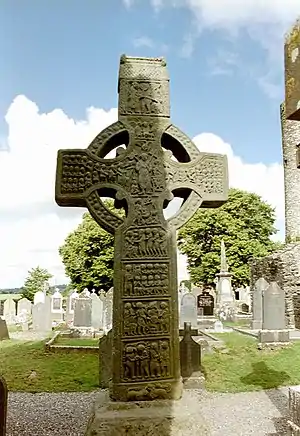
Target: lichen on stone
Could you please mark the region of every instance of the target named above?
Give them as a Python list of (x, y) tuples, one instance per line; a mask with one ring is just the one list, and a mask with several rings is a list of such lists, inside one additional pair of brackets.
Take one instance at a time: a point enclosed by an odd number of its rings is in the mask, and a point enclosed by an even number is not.
[(285, 43), (289, 57), (291, 56), (294, 49), (300, 46), (300, 16), (295, 23), (292, 28), (285, 36)]

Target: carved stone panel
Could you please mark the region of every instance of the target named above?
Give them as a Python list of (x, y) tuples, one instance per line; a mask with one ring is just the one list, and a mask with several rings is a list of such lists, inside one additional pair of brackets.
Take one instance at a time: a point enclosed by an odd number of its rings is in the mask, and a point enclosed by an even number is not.
[(145, 81), (139, 80), (123, 80), (122, 86), (120, 87), (119, 104), (119, 111), (120, 115), (131, 115), (162, 116), (169, 117), (169, 102), (168, 81), (154, 81), (150, 84), (149, 80)]
[(168, 378), (171, 376), (170, 371), (171, 371), (170, 358), (170, 348), (169, 339), (156, 340), (151, 340), (128, 342), (123, 342), (123, 365), (122, 378), (124, 382), (128, 381), (130, 382), (144, 380), (158, 380)]
[(146, 335), (168, 334), (170, 326), (170, 305), (169, 300), (165, 299), (166, 300), (154, 300), (132, 301), (133, 302), (126, 301), (124, 304), (123, 329), (123, 334), (125, 337)]
[(139, 228), (130, 227), (125, 233), (125, 239), (124, 258), (154, 258), (167, 257), (168, 254), (167, 249), (167, 236), (166, 232), (163, 228), (159, 227), (155, 227)]
[(122, 276), (123, 280), (123, 284), (122, 288), (124, 297), (132, 297), (147, 296), (151, 295), (155, 296), (160, 295), (167, 295), (169, 291), (168, 287), (169, 267), (168, 263), (147, 262), (143, 263), (123, 263), (123, 272)]

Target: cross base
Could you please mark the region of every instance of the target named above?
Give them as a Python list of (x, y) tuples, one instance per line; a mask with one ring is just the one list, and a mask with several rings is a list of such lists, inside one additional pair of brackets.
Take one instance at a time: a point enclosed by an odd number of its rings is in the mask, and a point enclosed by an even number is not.
[(125, 402), (132, 401), (137, 401), (164, 400), (177, 400), (181, 398), (182, 394), (182, 382), (181, 377), (179, 380), (175, 379), (167, 379), (151, 381), (147, 382), (137, 382), (129, 384), (111, 384), (109, 390), (111, 399)]
[(159, 436), (193, 436), (197, 435), (206, 436), (210, 435), (209, 427), (199, 409), (199, 394), (194, 391), (186, 391), (183, 396), (179, 401), (164, 400), (150, 401), (144, 401), (131, 403), (117, 402), (110, 402), (107, 392), (101, 392), (94, 405), (85, 436), (114, 436), (126, 434), (128, 436), (161, 435)]

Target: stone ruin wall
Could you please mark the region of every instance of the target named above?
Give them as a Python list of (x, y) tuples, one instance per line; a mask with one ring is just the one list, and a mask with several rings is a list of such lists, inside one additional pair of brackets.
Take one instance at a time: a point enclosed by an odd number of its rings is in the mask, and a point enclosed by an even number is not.
[(253, 294), (255, 282), (262, 276), (267, 282), (276, 281), (281, 288), (285, 291), (286, 305), (286, 319), (288, 328), (300, 328), (300, 243), (289, 243), (282, 249), (263, 258), (254, 260), (250, 263), (251, 277), (250, 283), (251, 301), (253, 298)]

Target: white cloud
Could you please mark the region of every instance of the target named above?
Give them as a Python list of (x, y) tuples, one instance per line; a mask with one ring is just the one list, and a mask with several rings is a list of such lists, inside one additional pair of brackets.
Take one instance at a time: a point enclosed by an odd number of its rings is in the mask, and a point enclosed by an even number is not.
[[(69, 232), (76, 228), (81, 219), (81, 215), (84, 209), (66, 208), (59, 208), (54, 201), (54, 187), (57, 149), (62, 148), (86, 148), (90, 141), (104, 128), (117, 119), (117, 109), (106, 111), (93, 107), (86, 110), (86, 119), (77, 121), (69, 117), (60, 108), (47, 113), (39, 112), (38, 106), (24, 96), (17, 96), (7, 111), (6, 119), (9, 130), (8, 138), (4, 140), (9, 145), (9, 151), (0, 151), (0, 288), (12, 287), (22, 285), (29, 269), (38, 265), (47, 269), (55, 275), (56, 283), (65, 282), (64, 271), (57, 251)], [(231, 146), (212, 133), (204, 133), (196, 136), (195, 141), (201, 150), (225, 153), (229, 156), (230, 177), (231, 185), (257, 192), (277, 208), (278, 219), (282, 222), (283, 216), (283, 200), (282, 169), (281, 165), (247, 164), (234, 154)], [(187, 278), (184, 262), (180, 256), (179, 267), (179, 279)]]
[(142, 47), (149, 48), (153, 48), (154, 44), (152, 39), (146, 36), (142, 36), (142, 37), (135, 38), (133, 42), (133, 45), (138, 48)]
[(193, 139), (200, 151), (213, 152), (226, 154), (228, 158), (229, 176), (229, 182), (231, 187), (239, 188), (243, 190), (254, 192), (260, 195), (264, 200), (269, 202), (272, 206), (276, 208), (276, 214), (277, 218), (276, 225), (280, 232), (275, 239), (283, 239), (284, 213), (284, 196), (283, 173), (283, 166), (278, 163), (273, 163), (269, 165), (262, 163), (258, 163), (250, 164), (243, 161), (240, 157), (235, 155), (230, 144), (226, 143), (218, 136), (211, 133), (202, 133)]

